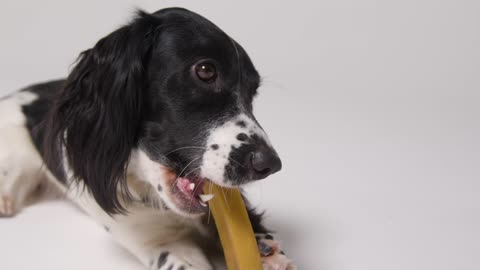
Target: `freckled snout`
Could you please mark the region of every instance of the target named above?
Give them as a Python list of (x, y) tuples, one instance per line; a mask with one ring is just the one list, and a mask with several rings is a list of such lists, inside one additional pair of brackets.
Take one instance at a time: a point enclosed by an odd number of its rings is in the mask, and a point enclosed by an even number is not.
[(281, 160), (276, 152), (271, 148), (267, 146), (262, 145), (254, 151), (250, 153), (250, 165), (252, 170), (252, 174), (253, 180), (258, 180), (263, 179), (270, 175), (275, 173), (281, 170), (282, 166)]
[(206, 144), (208, 147), (204, 153), (202, 160), (201, 171), (201, 177), (209, 179), (219, 185), (233, 187), (242, 185), (252, 181), (263, 179), (281, 170), (282, 164), (278, 154), (273, 147), (264, 131), (255, 120), (242, 114), (226, 122), (210, 131)]

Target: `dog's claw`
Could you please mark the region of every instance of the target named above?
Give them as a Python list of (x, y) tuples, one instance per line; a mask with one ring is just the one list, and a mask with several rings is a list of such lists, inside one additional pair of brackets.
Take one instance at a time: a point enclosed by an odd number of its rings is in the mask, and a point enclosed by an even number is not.
[(272, 248), (268, 245), (265, 243), (260, 241), (258, 244), (259, 251), (262, 257), (266, 257), (272, 255), (274, 252), (273, 248)]
[(263, 270), (295, 270), (297, 269), (293, 262), (285, 254), (281, 249), (279, 242), (275, 241), (272, 235), (268, 234), (256, 234), (258, 248), (260, 253), (263, 266)]

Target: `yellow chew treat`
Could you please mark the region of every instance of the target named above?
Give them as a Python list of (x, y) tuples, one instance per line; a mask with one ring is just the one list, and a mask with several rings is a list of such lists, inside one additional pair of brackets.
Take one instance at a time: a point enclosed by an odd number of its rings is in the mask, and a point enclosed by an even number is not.
[(255, 237), (247, 212), (244, 202), (238, 189), (226, 189), (207, 181), (204, 187), (204, 193), (212, 193), (216, 196), (208, 202), (218, 231), (223, 249), (228, 270), (261, 270), (263, 269)]

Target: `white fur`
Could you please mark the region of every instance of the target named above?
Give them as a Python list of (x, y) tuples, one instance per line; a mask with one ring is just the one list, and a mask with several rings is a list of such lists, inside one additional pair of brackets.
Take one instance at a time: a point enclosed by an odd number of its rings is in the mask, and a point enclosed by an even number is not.
[[(237, 162), (230, 159), (229, 157), (232, 150), (241, 146), (244, 142), (238, 140), (237, 137), (241, 132), (251, 136), (255, 134), (264, 140), (270, 146), (272, 146), (265, 132), (259, 127), (257, 123), (245, 114), (240, 114), (235, 117), (227, 121), (220, 126), (213, 128), (210, 132), (206, 142), (207, 149), (203, 156), (201, 168), (201, 176), (207, 178), (216, 183), (223, 186), (231, 186), (231, 184), (224, 178), (226, 166), (231, 162)], [(245, 122), (245, 128), (236, 124), (240, 121)], [(220, 148), (215, 150), (210, 147), (215, 144)]]
[(159, 269), (166, 269), (170, 265), (174, 265), (174, 270), (182, 265), (186, 266), (186, 269), (211, 269), (210, 265), (206, 257), (198, 246), (191, 242), (189, 238), (190, 234), (198, 234), (199, 220), (193, 219), (186, 219), (171, 211), (162, 209), (158, 209), (147, 207), (141, 202), (132, 202), (125, 205), (129, 215), (118, 215), (110, 216), (103, 211), (90, 194), (86, 192), (82, 184), (74, 184), (68, 191), (68, 197), (84, 210), (85, 212), (108, 230), (116, 241), (128, 250), (150, 269), (157, 269), (157, 263), (159, 255), (163, 252), (170, 252), (167, 261), (167, 265)]
[(22, 113), (21, 106), (28, 104), (32, 102), (38, 98), (36, 95), (30, 92), (18, 92), (0, 100), (0, 128), (4, 128), (12, 126), (16, 126), (25, 128), (25, 124), (26, 120), (24, 114)]
[(45, 176), (45, 171), (42, 167), (43, 162), (33, 144), (28, 131), (25, 126), (26, 120), (21, 110), (21, 105), (27, 104), (37, 98), (34, 94), (26, 92), (20, 92), (0, 100), (0, 216), (13, 216), (27, 201), (31, 192), (38, 186), (40, 182)]

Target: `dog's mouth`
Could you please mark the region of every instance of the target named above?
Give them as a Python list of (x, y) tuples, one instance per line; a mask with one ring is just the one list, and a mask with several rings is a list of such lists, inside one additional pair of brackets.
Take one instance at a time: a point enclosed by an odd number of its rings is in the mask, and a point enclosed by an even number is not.
[(182, 214), (191, 215), (195, 215), (202, 214), (208, 211), (208, 206), (207, 202), (215, 196), (212, 194), (207, 194), (203, 191), (205, 182), (209, 180), (198, 177), (183, 177), (177, 176), (173, 180), (169, 186), (171, 187), (167, 192), (171, 201), (174, 205), (174, 208), (178, 209)]

